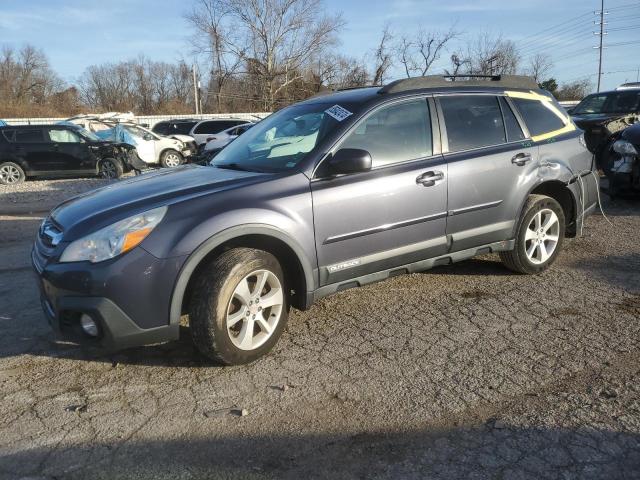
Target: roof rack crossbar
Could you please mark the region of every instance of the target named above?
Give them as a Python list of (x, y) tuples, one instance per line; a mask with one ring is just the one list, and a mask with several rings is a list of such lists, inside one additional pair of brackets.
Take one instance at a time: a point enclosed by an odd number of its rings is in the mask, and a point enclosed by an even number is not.
[(380, 94), (385, 94), (430, 88), (439, 88), (457, 86), (486, 87), (500, 87), (526, 89), (538, 89), (539, 87), (532, 77), (519, 75), (477, 75), (467, 74), (465, 75), (435, 75), (420, 77), (416, 77), (398, 80), (390, 83), (381, 88), (378, 92)]

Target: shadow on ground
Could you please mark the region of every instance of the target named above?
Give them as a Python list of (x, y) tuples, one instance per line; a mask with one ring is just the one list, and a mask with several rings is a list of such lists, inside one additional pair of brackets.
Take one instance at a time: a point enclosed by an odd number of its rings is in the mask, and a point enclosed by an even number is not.
[[(2, 471), (17, 478), (28, 475), (43, 475), (47, 478), (67, 479), (84, 478), (100, 479), (221, 478), (328, 478), (351, 479), (377, 478), (484, 479), (538, 479), (543, 478), (608, 479), (637, 478), (640, 467), (640, 435), (592, 429), (556, 429), (512, 427), (490, 418), (483, 426), (407, 432), (273, 436), (249, 436), (195, 438), (164, 441), (136, 441), (74, 445), (61, 450), (38, 448), (5, 455), (2, 460)], [(201, 422), (236, 422), (241, 430), (243, 422), (251, 422), (251, 417), (227, 417), (202, 418)]]

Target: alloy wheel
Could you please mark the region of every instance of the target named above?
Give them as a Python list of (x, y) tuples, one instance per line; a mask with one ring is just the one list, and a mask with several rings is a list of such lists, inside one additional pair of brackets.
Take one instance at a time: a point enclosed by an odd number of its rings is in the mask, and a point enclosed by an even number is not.
[(103, 177), (107, 179), (112, 179), (117, 177), (117, 170), (115, 165), (110, 160), (106, 160), (101, 163), (101, 165), (100, 170)]
[(181, 161), (180, 156), (174, 153), (170, 153), (165, 156), (165, 164), (169, 167), (176, 167), (180, 165)]
[(535, 214), (527, 228), (525, 235), (525, 249), (527, 257), (532, 263), (537, 265), (545, 263), (553, 254), (557, 246), (560, 233), (560, 226), (558, 217), (551, 209), (542, 209)]
[(242, 279), (236, 287), (227, 309), (226, 324), (229, 337), (235, 346), (242, 350), (253, 350), (263, 345), (271, 336), (280, 320), (284, 305), (284, 298), (282, 286), (277, 276), (269, 270), (256, 270)]
[(0, 168), (0, 179), (2, 183), (9, 184), (14, 184), (19, 182), (21, 177), (20, 172), (15, 166), (11, 165), (6, 165)]

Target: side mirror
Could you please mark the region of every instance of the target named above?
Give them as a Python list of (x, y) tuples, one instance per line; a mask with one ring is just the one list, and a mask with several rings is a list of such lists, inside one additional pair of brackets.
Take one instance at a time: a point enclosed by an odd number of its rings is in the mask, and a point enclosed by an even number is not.
[(575, 107), (570, 107), (572, 108), (567, 108), (566, 110), (567, 114), (572, 115), (573, 111), (574, 111)]
[(371, 170), (372, 166), (372, 159), (370, 154), (366, 150), (346, 148), (338, 151), (328, 160), (324, 173), (328, 176), (363, 172)]
[(146, 141), (150, 141), (154, 139), (154, 138), (151, 134), (147, 133), (145, 133), (143, 137), (144, 140)]

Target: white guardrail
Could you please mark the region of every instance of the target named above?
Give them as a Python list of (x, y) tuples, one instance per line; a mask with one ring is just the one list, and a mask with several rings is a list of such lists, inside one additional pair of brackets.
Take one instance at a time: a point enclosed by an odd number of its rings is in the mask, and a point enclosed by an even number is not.
[[(218, 114), (201, 114), (197, 115), (193, 114), (159, 115), (137, 116), (133, 117), (135, 122), (148, 128), (152, 128), (157, 123), (161, 121), (179, 119), (218, 119), (237, 119), (249, 121), (257, 121), (269, 115), (269, 112), (257, 112), (255, 113), (240, 113)], [(69, 117), (52, 117), (48, 118), (11, 118), (3, 119), (10, 125), (33, 125), (54, 124), (65, 120)]]

